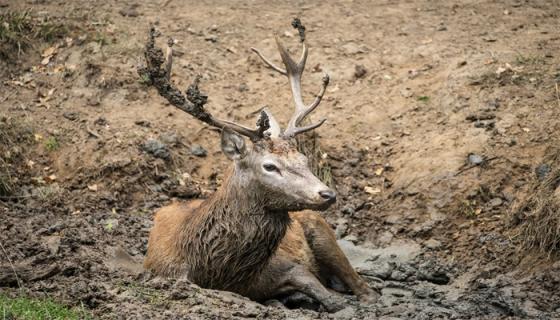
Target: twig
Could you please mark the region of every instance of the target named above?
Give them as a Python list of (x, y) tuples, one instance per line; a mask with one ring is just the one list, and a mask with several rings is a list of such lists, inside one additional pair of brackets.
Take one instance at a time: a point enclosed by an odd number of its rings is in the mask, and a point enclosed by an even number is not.
[(0, 247), (2, 250), (7, 259), (14, 274), (19, 288), (23, 287), (22, 286), (21, 281), (16, 271), (15, 267), (12, 262), (5, 249), (1, 241), (0, 243)]
[(268, 107), (269, 106), (264, 106), (262, 107), (261, 107), (256, 110), (249, 113), (245, 116), (247, 118), (252, 117), (261, 113), (264, 109)]
[(496, 159), (500, 157), (495, 156), (497, 157), (488, 158), (490, 159), (485, 159), (483, 163), (479, 164), (475, 164), (459, 170), (455, 175), (456, 176), (457, 176), (471, 169), (476, 167), (480, 167), (485, 165), (491, 161), (495, 160)]
[(90, 127), (86, 125), (86, 130), (88, 133), (96, 138), (100, 139), (102, 137), (99, 134), (89, 128)]
[(31, 198), (34, 196), (32, 195), (23, 195), (19, 196), (0, 196), (0, 199), (5, 200), (22, 199)]

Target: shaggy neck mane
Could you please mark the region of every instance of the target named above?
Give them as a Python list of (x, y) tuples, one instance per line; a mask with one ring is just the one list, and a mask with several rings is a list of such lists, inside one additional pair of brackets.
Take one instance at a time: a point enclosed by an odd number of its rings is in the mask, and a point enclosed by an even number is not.
[(290, 221), (288, 211), (275, 211), (267, 210), (264, 205), (265, 194), (255, 183), (235, 169), (230, 171), (221, 187), (207, 200), (203, 202), (197, 211), (186, 221), (179, 236), (183, 240), (175, 242), (181, 245), (180, 251), (184, 256), (185, 266), (189, 279), (202, 287), (241, 292), (251, 278), (258, 276), (276, 250), (285, 234)]

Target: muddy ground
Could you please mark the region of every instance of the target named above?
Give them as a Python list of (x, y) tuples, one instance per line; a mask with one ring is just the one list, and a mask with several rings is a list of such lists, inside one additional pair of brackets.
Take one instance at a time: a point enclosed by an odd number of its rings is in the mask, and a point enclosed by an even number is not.
[[(9, 169), (12, 189), (0, 196), (0, 265), (18, 273), (4, 272), (0, 282), (0, 292), (51, 297), (71, 306), (84, 306), (97, 318), (146, 319), (296, 318), (417, 319), (551, 319), (560, 317), (560, 265), (555, 258), (520, 250), (517, 230), (510, 227), (510, 206), (523, 197), (547, 148), (558, 140), (560, 111), (560, 36), (558, 27), (560, 4), (556, 1), (285, 1), (281, 3), (262, 1), (34, 1), (0, 0), (0, 12), (30, 10), (34, 17), (51, 19), (68, 27), (66, 33), (49, 42), (38, 41), (24, 51), (0, 59), (0, 121), (6, 137), (2, 137), (3, 166)], [(202, 289), (186, 282), (154, 278), (137, 267), (144, 255), (154, 210), (176, 199), (204, 198), (217, 188), (229, 163), (219, 150), (219, 134), (170, 106), (136, 75), (150, 22), (164, 34), (178, 40), (173, 78), (184, 89), (201, 73), (201, 87), (209, 96), (209, 111), (251, 125), (260, 107), (267, 105), (280, 120), (287, 121), (292, 107), (286, 79), (265, 68), (249, 48), (257, 47), (276, 60), (273, 33), (297, 50), (297, 35), (289, 23), (297, 15), (306, 25), (310, 53), (303, 91), (308, 101), (318, 89), (324, 72), (331, 74), (331, 85), (314, 118), (327, 117), (327, 123), (317, 131), (339, 194), (338, 204), (324, 213), (356, 268), (384, 294), (376, 305), (364, 306), (348, 295), (349, 307), (336, 314), (262, 306), (233, 294)]]

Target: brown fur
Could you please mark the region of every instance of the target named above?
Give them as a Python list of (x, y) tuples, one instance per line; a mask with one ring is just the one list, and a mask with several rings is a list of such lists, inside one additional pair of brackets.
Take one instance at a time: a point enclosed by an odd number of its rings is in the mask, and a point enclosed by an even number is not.
[[(174, 203), (161, 209), (156, 213), (154, 226), (150, 235), (145, 267), (159, 275), (174, 277), (185, 277), (203, 287), (237, 292), (258, 301), (264, 301), (278, 296), (299, 291), (313, 297), (330, 310), (339, 310), (342, 305), (341, 299), (325, 288), (330, 281), (336, 278), (363, 300), (374, 299), (378, 297), (355, 272), (337, 244), (333, 231), (318, 213), (312, 211), (290, 212), (286, 210), (271, 210), (265, 208), (272, 207), (278, 208), (288, 206), (277, 191), (267, 189), (250, 176), (245, 175), (235, 170), (247, 170), (236, 166), (226, 178), (221, 188), (205, 201), (197, 200), (186, 203)], [(298, 155), (289, 143), (279, 142), (255, 147), (253, 151), (263, 147), (269, 152), (281, 153), (284, 160), (294, 155), (294, 163)]]
[(194, 201), (187, 204), (175, 203), (162, 209), (156, 214), (154, 227), (151, 232), (145, 267), (159, 274), (175, 277), (184, 276), (203, 287), (225, 290), (239, 291), (253, 278), (260, 273), (284, 236), (289, 223), (288, 212), (267, 212), (260, 203), (259, 199), (248, 199), (254, 195), (246, 190), (245, 186), (238, 186), (230, 174), (223, 187), (206, 201)]

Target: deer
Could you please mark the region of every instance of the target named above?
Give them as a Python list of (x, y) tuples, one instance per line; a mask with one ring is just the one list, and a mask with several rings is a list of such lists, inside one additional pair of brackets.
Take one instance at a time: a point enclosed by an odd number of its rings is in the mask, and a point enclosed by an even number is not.
[[(259, 50), (251, 48), (267, 66), (288, 78), (295, 107), (293, 115), (283, 131), (267, 107), (262, 109), (255, 129), (214, 117), (204, 108), (208, 97), (197, 88), (201, 77), (197, 77), (184, 95), (170, 81), (174, 40), (168, 40), (166, 54), (155, 45), (156, 30), (151, 27), (145, 50), (146, 66), (138, 69), (141, 76), (147, 79), (169, 103), (199, 120), (221, 131), (221, 151), (233, 163), (220, 187), (206, 199), (198, 199), (185, 202), (176, 202), (157, 210), (149, 237), (144, 267), (156, 275), (175, 278), (185, 278), (201, 287), (235, 292), (258, 302), (264, 302), (301, 293), (316, 301), (330, 313), (345, 308), (345, 301), (337, 291), (350, 290), (361, 302), (374, 303), (380, 295), (368, 285), (353, 268), (337, 243), (334, 232), (318, 211), (327, 210), (336, 200), (336, 192), (319, 180), (310, 170), (306, 156), (298, 151), (295, 139), (298, 135), (319, 128), (326, 119), (301, 127), (302, 121), (320, 104), (329, 82), (329, 76), (325, 73), (320, 91), (310, 105), (305, 104), (302, 97), (301, 80), (308, 54), (302, 24), (297, 20), (293, 20), (299, 31), (303, 49), (300, 60), (295, 62), (276, 36), (276, 42), (285, 70), (262, 55)], [(246, 144), (245, 137), (251, 141), (251, 145)], [(332, 283), (344, 284), (337, 288)]]

